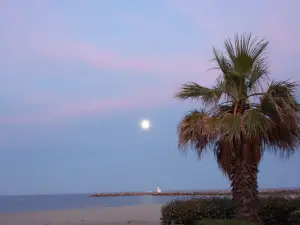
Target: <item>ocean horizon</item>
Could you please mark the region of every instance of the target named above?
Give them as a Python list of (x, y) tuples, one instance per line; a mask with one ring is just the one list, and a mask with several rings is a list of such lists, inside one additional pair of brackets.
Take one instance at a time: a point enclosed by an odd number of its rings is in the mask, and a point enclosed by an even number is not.
[(175, 199), (179, 199), (186, 198), (186, 196), (128, 196), (106, 197), (89, 197), (89, 194), (53, 194), (51, 195), (12, 195), (0, 196), (0, 213), (34, 212), (53, 210), (61, 210), (80, 209), (99, 208), (104, 207), (127, 206), (131, 205), (154, 204), (163, 204), (167, 202)]
[[(93, 197), (89, 196), (93, 193), (82, 193), (80, 194), (47, 194), (25, 195), (4, 195), (0, 196), (0, 213), (32, 212), (54, 210), (86, 209), (93, 208), (109, 207), (124, 206), (136, 205), (153, 204), (164, 204), (172, 200), (181, 199), (186, 199), (194, 196), (155, 196), (150, 195), (134, 196), (121, 196), (99, 197)], [(289, 188), (269, 188), (270, 190), (275, 189), (281, 189), (285, 190), (294, 189), (296, 188), (287, 187)], [(174, 190), (166, 190), (163, 192), (174, 192)], [(294, 197), (294, 194), (287, 194), (286, 196)], [(202, 196), (195, 196), (200, 198), (213, 196)], [(200, 190), (185, 190), (191, 192)], [(263, 190), (265, 188), (259, 188), (259, 190)], [(229, 189), (227, 189), (217, 190), (222, 191)]]

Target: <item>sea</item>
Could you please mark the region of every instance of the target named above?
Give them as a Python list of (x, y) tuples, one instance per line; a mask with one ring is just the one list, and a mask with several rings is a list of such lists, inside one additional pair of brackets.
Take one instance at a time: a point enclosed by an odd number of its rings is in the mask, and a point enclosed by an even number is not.
[[(170, 201), (180, 199), (185, 199), (194, 198), (196, 197), (190, 196), (150, 196), (152, 195), (144, 196), (125, 196), (103, 197), (90, 197), (89, 194), (61, 194), (57, 195), (35, 195), (13, 196), (0, 196), (0, 213), (34, 212), (52, 210), (61, 210), (80, 209), (99, 208), (104, 207), (127, 206), (133, 205), (156, 204), (164, 204)], [(213, 196), (197, 196), (196, 198), (211, 198)], [(288, 195), (284, 197), (300, 197), (300, 195)]]
[(84, 209), (104, 207), (125, 206), (131, 205), (152, 204), (163, 204), (172, 200), (179, 199), (183, 199), (188, 197), (184, 196), (128, 196), (106, 197), (91, 197), (87, 194), (64, 194), (62, 195), (35, 195), (13, 196), (0, 196), (0, 213), (30, 212), (44, 211), (49, 210), (59, 210), (80, 209)]

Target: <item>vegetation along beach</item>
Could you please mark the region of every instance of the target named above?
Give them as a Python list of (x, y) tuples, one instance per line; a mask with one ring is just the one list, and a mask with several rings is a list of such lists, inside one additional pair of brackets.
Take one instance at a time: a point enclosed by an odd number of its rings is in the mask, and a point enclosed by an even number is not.
[(179, 147), (185, 152), (188, 146), (195, 150), (200, 157), (206, 148), (214, 152), (218, 164), (221, 170), (231, 183), (232, 191), (232, 199), (236, 207), (235, 215), (237, 219), (255, 223), (260, 223), (259, 211), (260, 206), (257, 177), (259, 172), (258, 167), (264, 152), (270, 149), (275, 153), (280, 153), (281, 156), (290, 156), (298, 149), (300, 138), (300, 106), (297, 100), (296, 91), (299, 87), (298, 82), (287, 80), (264, 82), (269, 79), (269, 72), (267, 53), (268, 41), (255, 37), (250, 34), (235, 35), (233, 39), (226, 39), (224, 45), (224, 51), (219, 51), (213, 47), (213, 58), (216, 65), (214, 69), (218, 70), (220, 74), (215, 85), (211, 88), (204, 87), (194, 82), (185, 83), (176, 96), (179, 100), (193, 99), (202, 101), (205, 107), (188, 112), (178, 125), (178, 139)]

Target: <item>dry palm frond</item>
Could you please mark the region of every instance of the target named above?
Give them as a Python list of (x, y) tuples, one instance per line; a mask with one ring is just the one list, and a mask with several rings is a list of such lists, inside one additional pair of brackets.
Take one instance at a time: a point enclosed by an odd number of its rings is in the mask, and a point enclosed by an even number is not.
[[(268, 42), (263, 39), (254, 38), (250, 35), (245, 34), (240, 36), (235, 36), (234, 41), (228, 40), (225, 41), (225, 53), (219, 52), (214, 47), (213, 52), (216, 65), (213, 69), (217, 69), (222, 73), (218, 79), (216, 84), (211, 88), (204, 87), (196, 83), (188, 83), (183, 85), (176, 97), (183, 100), (190, 99), (194, 99), (201, 100), (205, 106), (212, 106), (208, 111), (193, 111), (187, 114), (180, 123), (178, 127), (179, 145), (180, 149), (185, 151), (187, 147), (192, 147), (200, 156), (204, 149), (211, 145), (214, 145), (214, 150), (219, 166), (226, 175), (230, 175), (232, 165), (241, 156), (255, 164), (258, 164), (265, 149), (270, 149), (274, 152), (283, 155), (289, 155), (293, 154), (299, 145), (300, 139), (300, 106), (295, 96), (296, 90), (299, 86), (297, 82), (283, 81), (273, 81), (265, 88), (262, 82), (268, 79), (269, 72), (266, 53)], [(259, 102), (255, 97), (261, 97)]]

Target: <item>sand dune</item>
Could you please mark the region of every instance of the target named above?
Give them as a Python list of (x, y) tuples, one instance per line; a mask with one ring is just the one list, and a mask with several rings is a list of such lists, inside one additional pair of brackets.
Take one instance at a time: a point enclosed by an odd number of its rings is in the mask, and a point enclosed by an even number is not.
[(111, 225), (115, 224), (116, 225), (160, 225), (160, 218), (161, 214), (160, 210), (162, 205), (152, 204), (154, 205), (137, 205), (133, 206), (113, 207), (100, 208), (67, 210), (51, 211), (32, 212), (20, 213), (8, 213), (0, 214), (0, 224), (3, 225), (105, 225), (103, 224)]

